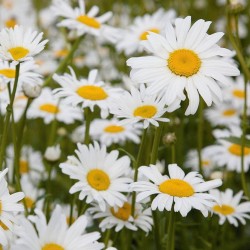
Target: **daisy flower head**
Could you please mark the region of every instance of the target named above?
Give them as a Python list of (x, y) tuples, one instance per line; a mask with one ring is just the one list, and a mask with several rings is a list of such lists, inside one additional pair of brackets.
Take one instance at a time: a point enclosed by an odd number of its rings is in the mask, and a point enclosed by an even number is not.
[(82, 115), (81, 110), (76, 107), (73, 107), (69, 105), (63, 100), (61, 100), (52, 94), (52, 90), (47, 87), (42, 89), (40, 96), (33, 101), (28, 111), (28, 117), (31, 119), (41, 118), (43, 119), (45, 124), (48, 124), (55, 119), (66, 124), (70, 124), (74, 122), (76, 120), (82, 120)]
[(0, 58), (4, 60), (20, 62), (32, 59), (32, 57), (39, 53), (44, 49), (45, 45), (49, 40), (42, 40), (43, 33), (39, 33), (39, 35), (37, 31), (32, 31), (32, 29), (26, 29), (22, 26), (17, 26), (17, 25), (13, 28), (7, 28), (3, 29), (0, 33)]
[(175, 18), (176, 14), (174, 10), (170, 10), (166, 12), (162, 9), (160, 9), (151, 15), (147, 14), (141, 17), (136, 17), (132, 25), (129, 26), (128, 29), (124, 30), (121, 34), (121, 39), (118, 41), (117, 46), (118, 51), (124, 51), (126, 55), (130, 55), (138, 51), (138, 52), (142, 52), (142, 47), (140, 43), (142, 41), (147, 40), (147, 35), (151, 32), (162, 34), (165, 32), (165, 24), (167, 20), (171, 21)]
[(112, 12), (108, 12), (100, 16), (97, 16), (100, 7), (94, 6), (86, 13), (85, 6), (85, 0), (78, 0), (78, 7), (72, 8), (68, 0), (54, 0), (52, 8), (53, 12), (57, 16), (65, 18), (57, 24), (60, 27), (66, 27), (71, 30), (76, 30), (78, 36), (80, 36), (87, 33), (91, 34), (95, 36), (100, 36), (112, 42), (114, 42), (117, 38), (117, 30), (105, 24), (112, 16)]
[(191, 27), (191, 16), (184, 18), (176, 18), (174, 26), (167, 20), (165, 36), (155, 33), (151, 33), (147, 36), (147, 40), (142, 43), (146, 50), (154, 55), (134, 58), (130, 58), (126, 63), (132, 68), (131, 75), (132, 80), (143, 83), (147, 83), (149, 87), (147, 92), (154, 93), (164, 92), (165, 102), (168, 105), (172, 103), (177, 99), (182, 100), (186, 98), (184, 91), (185, 90), (189, 101), (189, 105), (185, 113), (187, 115), (196, 113), (199, 103), (199, 94), (209, 107), (213, 103), (219, 103), (222, 99), (222, 93), (221, 88), (227, 84), (227, 77), (239, 75), (239, 71), (237, 68), (221, 58), (226, 56), (230, 56), (232, 52), (224, 48), (220, 47), (216, 44), (223, 35), (222, 31), (211, 35), (206, 34), (211, 23), (203, 20), (198, 20)]
[(14, 226), (16, 223), (16, 213), (24, 211), (23, 210), (23, 208), (22, 204), (17, 203), (24, 198), (24, 194), (21, 192), (10, 194), (8, 188), (8, 184), (4, 178), (8, 171), (8, 169), (6, 169), (0, 172), (0, 211), (1, 209), (0, 220), (1, 223), (0, 228), (0, 246), (1, 244), (4, 246), (8, 244), (8, 241), (7, 230), (13, 231)]
[(246, 201), (241, 203), (240, 202), (243, 197), (243, 191), (238, 192), (237, 194), (233, 195), (233, 190), (227, 188), (224, 192), (217, 189), (213, 189), (215, 190), (210, 190), (210, 194), (211, 194), (216, 197), (219, 202), (220, 205), (214, 205), (211, 209), (211, 211), (219, 216), (219, 223), (220, 225), (224, 224), (227, 219), (229, 221), (228, 222), (236, 227), (239, 225), (238, 221), (242, 223), (244, 226), (246, 223), (246, 219), (250, 219), (250, 202)]
[(147, 94), (145, 86), (141, 84), (139, 89), (132, 87), (130, 92), (124, 91), (118, 98), (114, 99), (110, 103), (110, 113), (114, 114), (115, 117), (120, 118), (125, 118), (119, 124), (129, 124), (129, 123), (133, 124), (142, 121), (145, 129), (151, 124), (155, 126), (159, 126), (158, 121), (163, 122), (169, 122), (169, 119), (162, 117), (166, 112), (172, 109), (173, 106), (176, 110), (176, 104), (171, 107), (165, 108), (165, 100), (158, 95), (151, 95)]
[(66, 73), (61, 76), (54, 74), (53, 79), (61, 85), (61, 88), (58, 88), (53, 91), (56, 97), (60, 97), (64, 99), (66, 104), (70, 104), (74, 106), (81, 105), (82, 108), (89, 107), (93, 112), (94, 106), (98, 106), (101, 110), (101, 114), (102, 118), (108, 117), (109, 112), (108, 101), (113, 97), (117, 96), (119, 90), (112, 88), (108, 87), (103, 81), (98, 81), (98, 70), (92, 70), (90, 71), (87, 79), (82, 79), (78, 80), (75, 73), (71, 67), (69, 67), (70, 71), (70, 74)]
[(107, 204), (111, 206), (117, 206), (121, 207), (127, 200), (126, 196), (121, 192), (128, 192), (129, 184), (132, 180), (125, 175), (130, 170), (130, 161), (129, 157), (125, 156), (118, 158), (119, 153), (116, 149), (108, 153), (105, 146), (101, 146), (95, 141), (94, 144), (88, 146), (78, 143), (77, 148), (75, 152), (77, 156), (69, 156), (67, 161), (59, 165), (63, 173), (69, 175), (70, 178), (78, 181), (71, 187), (70, 192), (72, 194), (80, 191), (79, 197), (80, 201), (86, 198), (86, 202), (89, 203), (96, 201), (99, 205), (101, 210), (104, 211)]
[(122, 207), (115, 207), (107, 206), (105, 211), (101, 211), (99, 206), (95, 205), (87, 210), (92, 214), (94, 219), (102, 219), (99, 225), (101, 231), (106, 231), (107, 229), (114, 228), (116, 232), (121, 231), (124, 227), (130, 230), (135, 231), (139, 228), (148, 233), (152, 228), (153, 223), (151, 210), (150, 208), (146, 209), (143, 209), (143, 205), (140, 203), (135, 203), (135, 209), (134, 216), (132, 216), (132, 203), (130, 197), (127, 202), (124, 203)]
[(139, 168), (139, 172), (146, 176), (152, 182), (146, 181), (139, 181), (131, 184), (132, 189), (138, 193), (136, 199), (139, 202), (148, 197), (155, 194), (156, 195), (151, 204), (152, 211), (157, 209), (161, 211), (165, 210), (170, 211), (174, 204), (174, 211), (179, 212), (185, 218), (192, 208), (199, 210), (206, 216), (208, 215), (208, 209), (214, 205), (216, 200), (213, 196), (206, 192), (212, 189), (222, 185), (222, 181), (219, 179), (208, 181), (204, 181), (201, 175), (194, 171), (185, 175), (184, 171), (176, 164), (169, 164), (168, 167), (169, 176), (161, 174), (155, 165), (143, 166)]
[(122, 144), (122, 145), (127, 141), (131, 141), (137, 144), (140, 142), (140, 137), (139, 137), (142, 131), (142, 127), (141, 124), (130, 124), (120, 125), (118, 120), (114, 118), (110, 120), (108, 120), (96, 119), (92, 122), (90, 130), (91, 135), (94, 140), (98, 140), (103, 144), (107, 146), (109, 146), (115, 143), (118, 144)]
[(67, 223), (66, 216), (62, 211), (61, 207), (57, 205), (52, 214), (48, 223), (46, 220), (46, 218), (42, 211), (35, 209), (35, 215), (28, 218), (34, 223), (35, 227), (33, 225), (28, 219), (24, 218), (20, 219), (20, 226), (16, 233), (19, 238), (17, 239), (13, 248), (15, 250), (78, 250), (84, 249), (93, 250), (99, 250), (104, 248), (104, 244), (97, 241), (100, 237), (100, 232), (84, 233), (87, 225), (87, 220), (84, 215), (80, 216), (70, 227)]

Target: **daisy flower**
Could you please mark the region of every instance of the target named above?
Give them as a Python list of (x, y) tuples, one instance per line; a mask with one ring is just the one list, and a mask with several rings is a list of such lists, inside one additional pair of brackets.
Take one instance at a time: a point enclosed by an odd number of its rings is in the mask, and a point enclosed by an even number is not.
[(59, 101), (59, 98), (55, 97), (52, 93), (51, 89), (46, 87), (42, 91), (41, 95), (33, 101), (28, 111), (28, 117), (33, 119), (38, 118), (43, 118), (45, 124), (49, 123), (55, 119), (66, 124), (70, 124), (74, 122), (76, 120), (82, 120), (82, 114), (81, 110), (75, 107), (73, 107), (64, 102), (63, 100)]
[(212, 126), (222, 125), (226, 126), (235, 125), (240, 125), (240, 121), (241, 122), (239, 110), (234, 107), (233, 106), (232, 104), (224, 103), (218, 106), (214, 106), (204, 111), (204, 115), (208, 121), (212, 124)]
[[(42, 76), (34, 71), (38, 68), (38, 65), (33, 61), (25, 61), (27, 62), (23, 62), (20, 68), (19, 76), (18, 81), (18, 86), (21, 86), (23, 82), (28, 82), (37, 84), (41, 84), (42, 82)], [(5, 61), (0, 61), (0, 77), (2, 77), (6, 83), (10, 82), (13, 86), (16, 73), (15, 64), (13, 61), (12, 63)]]
[[(22, 148), (20, 157), (19, 166), (20, 175), (23, 176), (27, 176), (29, 180), (30, 181), (35, 184), (37, 184), (40, 180), (46, 178), (45, 169), (43, 162), (41, 153), (39, 151), (35, 151), (31, 146), (25, 145)], [(13, 174), (14, 153), (14, 149), (12, 145), (9, 145), (6, 153), (7, 157), (6, 162), (7, 162), (7, 166), (9, 170), (8, 176), (11, 181)]]
[(108, 12), (98, 17), (96, 16), (100, 10), (97, 6), (93, 6), (87, 13), (85, 7), (85, 0), (78, 0), (79, 7), (73, 8), (70, 5), (68, 1), (62, 0), (54, 0), (52, 8), (54, 15), (65, 18), (57, 24), (60, 27), (65, 27), (71, 30), (76, 30), (79, 37), (83, 34), (87, 33), (91, 34), (95, 36), (101, 36), (110, 41), (113, 42), (116, 40), (117, 34), (117, 30), (103, 23), (107, 22), (112, 16), (112, 12)]
[(58, 205), (54, 210), (48, 223), (46, 222), (46, 218), (44, 214), (40, 210), (36, 209), (35, 212), (35, 216), (30, 216), (30, 220), (35, 223), (35, 228), (30, 221), (23, 217), (20, 221), (20, 228), (16, 232), (19, 238), (17, 239), (15, 244), (13, 247), (14, 250), (58, 250), (80, 250), (84, 249), (93, 250), (99, 250), (104, 248), (104, 244), (97, 241), (100, 237), (100, 232), (85, 233), (85, 229), (87, 225), (87, 220), (85, 216), (81, 216), (69, 227), (67, 223), (65, 214), (63, 214), (60, 206)]
[(125, 202), (122, 207), (112, 207), (108, 206), (104, 212), (100, 210), (99, 206), (97, 205), (87, 210), (92, 214), (94, 219), (102, 219), (99, 226), (102, 231), (106, 231), (107, 229), (114, 228), (116, 232), (121, 231), (124, 227), (129, 229), (135, 231), (139, 228), (147, 233), (152, 230), (153, 223), (151, 209), (149, 208), (144, 210), (142, 203), (135, 203), (135, 213), (133, 218), (131, 213), (132, 209), (132, 205), (131, 201), (129, 202)]
[(141, 121), (143, 122), (144, 128), (147, 128), (151, 124), (155, 126), (159, 126), (158, 121), (163, 122), (169, 122), (169, 118), (164, 118), (162, 117), (166, 112), (170, 110), (171, 107), (165, 108), (165, 100), (157, 95), (150, 95), (146, 94), (146, 89), (142, 83), (139, 90), (131, 86), (131, 92), (126, 91), (117, 98), (112, 100), (110, 103), (110, 113), (114, 114), (118, 118), (126, 118), (119, 122), (122, 124), (127, 124), (131, 123), (132, 124), (137, 123)]
[(183, 18), (176, 18), (174, 27), (169, 21), (166, 24), (166, 32), (165, 36), (155, 33), (151, 33), (147, 36), (147, 40), (142, 42), (142, 45), (154, 55), (135, 58), (130, 58), (127, 62), (128, 66), (132, 66), (131, 77), (133, 81), (149, 84), (148, 93), (156, 93), (163, 92), (165, 97), (165, 103), (168, 105), (172, 103), (177, 99), (181, 100), (185, 100), (184, 88), (186, 92), (189, 100), (189, 105), (186, 111), (185, 115), (193, 114), (196, 112), (199, 104), (199, 93), (209, 107), (213, 102), (217, 103), (222, 100), (222, 96), (221, 87), (226, 86), (228, 76), (236, 76), (240, 73), (237, 68), (221, 58), (222, 57), (231, 55), (232, 52), (224, 48), (221, 48), (216, 44), (224, 34), (220, 32), (210, 35), (206, 34), (211, 23), (203, 20), (198, 20), (191, 27), (191, 17)]
[(49, 40), (40, 41), (42, 40), (43, 33), (39, 33), (30, 29), (25, 30), (24, 26), (15, 26), (14, 28), (4, 29), (0, 32), (0, 57), (4, 60), (13, 61), (17, 61), (21, 62), (27, 60), (32, 59), (32, 57), (39, 53), (43, 50), (45, 45)]
[(128, 192), (129, 184), (132, 180), (124, 175), (130, 168), (130, 157), (124, 156), (118, 159), (119, 152), (115, 149), (108, 154), (105, 146), (100, 147), (96, 141), (93, 145), (86, 146), (79, 143), (77, 145), (78, 148), (75, 152), (77, 156), (69, 156), (67, 161), (59, 165), (63, 173), (69, 175), (69, 177), (78, 181), (71, 187), (70, 192), (71, 194), (80, 191), (79, 198), (81, 200), (85, 199), (88, 204), (95, 201), (99, 204), (102, 211), (104, 211), (107, 203), (111, 206), (117, 206), (121, 207), (127, 199), (122, 192)]
[(118, 120), (114, 118), (110, 120), (106, 120), (96, 119), (91, 123), (90, 133), (91, 137), (95, 140), (99, 140), (103, 145), (109, 146), (115, 143), (124, 145), (123, 144), (127, 141), (131, 141), (137, 144), (140, 142), (140, 136), (142, 129), (142, 128), (141, 124), (134, 124), (120, 125)]
[(98, 74), (98, 70), (92, 70), (90, 71), (87, 79), (83, 79), (77, 80), (75, 73), (71, 67), (69, 67), (71, 74), (65, 74), (61, 76), (54, 74), (53, 79), (61, 85), (61, 88), (54, 89), (55, 96), (64, 98), (66, 104), (70, 104), (76, 106), (80, 104), (82, 108), (89, 107), (93, 112), (94, 106), (98, 106), (101, 110), (101, 114), (102, 118), (108, 117), (109, 112), (108, 101), (113, 97), (117, 96), (119, 91), (113, 88), (108, 87), (103, 81), (97, 81)]
[(212, 212), (213, 212), (219, 216), (219, 223), (220, 225), (224, 224), (227, 219), (229, 221), (228, 222), (236, 227), (238, 227), (238, 221), (240, 221), (243, 225), (247, 224), (245, 219), (249, 219), (250, 217), (250, 202), (248, 201), (240, 203), (241, 200), (243, 195), (243, 191), (238, 192), (236, 195), (233, 195), (233, 190), (229, 189), (227, 189), (223, 192), (221, 192), (217, 189), (213, 190), (212, 189), (209, 193), (216, 197), (219, 202), (220, 205), (216, 205), (211, 208)]
[(162, 9), (160, 9), (151, 15), (147, 14), (141, 17), (136, 17), (132, 25), (129, 26), (128, 29), (124, 30), (121, 34), (121, 39), (118, 41), (117, 46), (118, 51), (124, 51), (126, 55), (130, 55), (137, 51), (140, 52), (142, 51), (142, 47), (140, 43), (141, 41), (146, 40), (147, 40), (147, 36), (149, 32), (153, 32), (159, 34), (164, 34), (165, 30), (165, 24), (167, 20), (171, 21), (175, 18), (176, 14), (174, 10), (170, 10), (166, 12)]
[(18, 192), (13, 194), (10, 194), (8, 189), (8, 185), (4, 177), (8, 171), (8, 169), (4, 169), (6, 170), (0, 172), (0, 208), (1, 212), (0, 217), (0, 244), (5, 245), (7, 245), (8, 241), (7, 234), (7, 230), (13, 231), (14, 226), (16, 222), (15, 214), (19, 212), (23, 211), (23, 207), (21, 204), (17, 203), (24, 198), (24, 194), (22, 192)]
[(157, 210), (162, 211), (165, 209), (169, 212), (171, 209), (174, 203), (174, 211), (179, 212), (185, 218), (192, 208), (199, 210), (206, 216), (208, 215), (208, 208), (212, 207), (215, 203), (216, 199), (211, 195), (205, 192), (222, 185), (222, 181), (219, 179), (205, 182), (202, 177), (198, 172), (189, 172), (186, 176), (182, 169), (176, 164), (169, 164), (168, 167), (169, 176), (161, 174), (155, 165), (143, 166), (139, 168), (139, 172), (146, 176), (152, 183), (148, 181), (139, 181), (131, 184), (132, 189), (138, 193), (136, 199), (137, 203), (138, 202), (152, 195), (156, 194), (156, 195), (151, 204), (152, 210)]

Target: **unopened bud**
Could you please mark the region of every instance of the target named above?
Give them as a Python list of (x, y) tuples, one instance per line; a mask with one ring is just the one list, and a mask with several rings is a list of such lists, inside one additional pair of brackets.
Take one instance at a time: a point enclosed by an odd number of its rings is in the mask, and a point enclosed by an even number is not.
[(37, 98), (41, 93), (42, 89), (41, 85), (28, 82), (25, 82), (22, 84), (22, 88), (24, 93), (26, 97), (31, 98)]
[(60, 159), (61, 153), (60, 145), (59, 144), (55, 146), (51, 146), (46, 149), (44, 156), (45, 159), (52, 162), (56, 161)]
[(175, 143), (176, 142), (176, 138), (175, 133), (168, 133), (164, 135), (163, 138), (163, 143), (166, 145), (171, 145)]

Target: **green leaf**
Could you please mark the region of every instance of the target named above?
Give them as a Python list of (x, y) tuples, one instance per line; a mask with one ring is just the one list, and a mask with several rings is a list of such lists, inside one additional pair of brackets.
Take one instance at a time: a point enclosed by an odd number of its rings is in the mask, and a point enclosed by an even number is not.
[[(225, 140), (232, 143), (239, 145), (242, 145), (242, 139), (241, 137), (229, 136), (231, 137), (227, 137), (219, 138)], [(245, 147), (250, 147), (250, 141), (249, 139), (245, 139)]]

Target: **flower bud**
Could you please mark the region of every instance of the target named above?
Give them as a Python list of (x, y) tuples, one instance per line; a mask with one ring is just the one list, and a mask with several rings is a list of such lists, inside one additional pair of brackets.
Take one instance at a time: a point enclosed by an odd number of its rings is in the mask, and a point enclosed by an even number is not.
[(22, 85), (22, 88), (24, 93), (26, 97), (31, 98), (36, 98), (40, 95), (42, 90), (42, 86), (41, 85), (28, 82), (24, 82)]
[(61, 155), (61, 151), (59, 143), (58, 145), (54, 146), (47, 147), (46, 152), (45, 150), (44, 158), (49, 161), (53, 162), (59, 160)]

